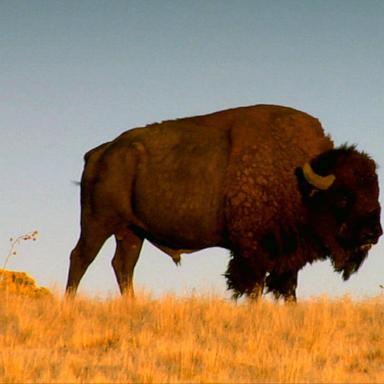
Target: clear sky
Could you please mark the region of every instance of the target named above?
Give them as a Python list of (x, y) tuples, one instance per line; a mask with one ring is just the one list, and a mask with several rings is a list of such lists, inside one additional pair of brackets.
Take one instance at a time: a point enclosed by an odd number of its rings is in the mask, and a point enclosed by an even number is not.
[[(19, 246), (17, 255), (10, 260), (7, 268), (25, 271), (34, 276), (39, 284), (64, 288), (70, 254), (79, 234), (79, 189), (70, 182), (80, 179), (83, 163), (82, 157), (86, 151), (130, 128), (161, 120), (207, 113), (232, 107), (262, 103), (287, 105), (307, 112), (319, 118), (336, 143), (357, 143), (359, 148), (371, 154), (379, 164), (384, 165), (384, 2), (367, 0), (255, 1), (198, 1), (110, 1), (0, 0), (0, 173), (2, 182), (0, 192), (0, 255), (7, 255), (10, 237), (36, 229), (41, 233), (37, 242), (25, 242)], [(224, 274), (228, 260), (227, 251), (215, 249), (184, 256), (182, 266), (177, 269), (169, 257), (146, 244), (136, 269), (136, 285), (159, 294), (170, 291), (179, 293), (212, 289), (226, 296)], [(384, 252), (382, 241), (372, 251), (359, 272), (346, 283), (325, 262), (306, 267), (299, 275), (299, 298), (322, 294), (363, 296), (381, 294), (379, 285), (384, 283)], [(93, 294), (116, 294), (117, 288), (111, 266), (113, 240), (109, 241), (82, 281), (81, 291)], [(378, 175), (384, 180), (383, 166)]]

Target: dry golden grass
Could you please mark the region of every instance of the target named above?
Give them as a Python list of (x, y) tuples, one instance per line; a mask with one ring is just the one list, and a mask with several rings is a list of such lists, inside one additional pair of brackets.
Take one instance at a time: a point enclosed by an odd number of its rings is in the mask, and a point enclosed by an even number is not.
[(263, 382), (292, 382), (341, 383), (384, 382), (384, 297), (357, 302), (347, 298), (335, 300), (323, 298), (286, 305), (264, 301), (256, 304), (246, 303), (236, 304), (213, 296), (179, 298), (170, 295), (157, 300), (142, 292), (134, 302), (124, 298), (99, 299), (79, 297), (74, 300), (65, 300), (58, 296), (30, 297), (2, 292), (0, 298), (0, 382), (61, 382), (137, 382), (144, 383), (195, 382)]
[(12, 294), (25, 295), (29, 297), (43, 296), (50, 295), (49, 290), (43, 287), (38, 287), (34, 279), (30, 277), (27, 273), (0, 269), (0, 298), (7, 294)]

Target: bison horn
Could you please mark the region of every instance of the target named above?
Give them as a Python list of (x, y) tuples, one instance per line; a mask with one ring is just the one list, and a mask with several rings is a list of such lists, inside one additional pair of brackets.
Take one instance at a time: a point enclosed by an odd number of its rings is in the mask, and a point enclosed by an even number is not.
[(310, 164), (306, 163), (303, 167), (303, 173), (305, 178), (307, 182), (316, 188), (321, 190), (325, 190), (329, 189), (331, 185), (332, 185), (336, 178), (333, 174), (332, 174), (325, 176), (318, 175), (318, 174), (314, 172)]

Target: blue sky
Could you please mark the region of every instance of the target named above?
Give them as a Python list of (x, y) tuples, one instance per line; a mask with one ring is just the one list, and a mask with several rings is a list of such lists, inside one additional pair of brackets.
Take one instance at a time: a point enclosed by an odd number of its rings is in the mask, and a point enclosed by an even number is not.
[[(0, 173), (2, 181), (0, 207), (0, 258), (8, 252), (9, 238), (36, 229), (40, 231), (38, 242), (25, 242), (19, 246), (17, 255), (10, 260), (7, 268), (27, 271), (42, 285), (64, 288), (70, 252), (79, 234), (79, 189), (70, 182), (80, 179), (84, 153), (91, 148), (116, 136), (124, 130), (156, 121), (205, 113), (237, 106), (263, 103), (287, 105), (307, 112), (319, 118), (336, 143), (357, 143), (359, 148), (371, 154), (380, 165), (384, 164), (383, 140), (384, 136), (384, 1), (223, 1), (110, 1), (0, 0)], [(227, 251), (215, 249), (184, 256), (181, 268), (176, 268), (170, 258), (146, 244), (136, 269), (136, 285), (160, 295), (171, 290), (179, 294), (213, 289), (221, 295), (226, 295), (223, 274), (228, 260)], [(316, 263), (299, 274), (299, 298), (322, 294), (363, 296), (380, 294), (379, 284), (384, 284), (384, 255), (382, 241), (373, 250), (358, 274), (345, 283), (332, 270), (328, 263)], [(81, 283), (81, 291), (93, 294), (116, 294), (117, 288), (110, 262), (113, 252), (113, 242), (109, 241)], [(381, 167), (379, 177), (384, 178)]]

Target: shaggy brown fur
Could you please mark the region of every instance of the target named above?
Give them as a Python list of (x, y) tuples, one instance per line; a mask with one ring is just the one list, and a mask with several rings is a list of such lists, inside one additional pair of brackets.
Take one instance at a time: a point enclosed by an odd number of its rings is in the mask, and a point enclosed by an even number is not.
[[(353, 273), (357, 271), (367, 256), (367, 252), (371, 245), (377, 242), (382, 233), (380, 222), (380, 206), (378, 202), (379, 189), (375, 170), (376, 165), (366, 154), (358, 152), (355, 147), (343, 147), (327, 151), (314, 158), (311, 163), (316, 172), (321, 175), (333, 174), (337, 177), (333, 186), (325, 191), (316, 190), (304, 178), (300, 166), (296, 169), (299, 197), (300, 214), (291, 216), (290, 221), (285, 221), (287, 216), (278, 216), (276, 224), (262, 229), (253, 238), (254, 250), (249, 252), (249, 256), (243, 250), (245, 242), (240, 245), (243, 249), (233, 252), (226, 274), (228, 285), (235, 293), (235, 297), (252, 292), (255, 280), (260, 285), (266, 284), (269, 291), (273, 292), (276, 297), (283, 296), (289, 300), (294, 300), (297, 281), (297, 272), (307, 263), (330, 257), (335, 270), (342, 273), (345, 280)], [(253, 271), (260, 273), (258, 277)]]
[[(298, 271), (305, 263), (328, 256), (336, 247), (332, 245), (334, 233), (316, 233), (312, 224), (316, 222), (316, 204), (312, 204), (313, 188), (304, 180), (300, 171), (302, 166), (311, 160), (320, 164), (319, 155), (327, 153), (326, 159), (333, 157), (333, 143), (323, 130), (318, 120), (302, 112), (287, 107), (260, 105), (233, 109), (206, 115), (165, 122), (127, 131), (117, 138), (94, 149), (85, 155), (86, 163), (81, 183), (81, 234), (78, 244), (72, 252), (67, 287), (67, 292), (75, 292), (82, 276), (106, 239), (113, 234), (117, 240), (116, 252), (112, 263), (122, 292), (132, 292), (133, 271), (144, 239), (148, 239), (178, 262), (180, 254), (218, 245), (231, 250), (232, 256), (226, 275), (229, 287), (239, 296), (244, 293), (251, 295), (262, 292), (264, 283), (277, 297), (281, 295), (288, 299), (294, 298)], [(345, 271), (346, 265), (341, 256), (335, 264), (335, 269)], [(370, 196), (373, 204), (378, 204), (375, 190)], [(317, 222), (321, 228), (326, 224), (327, 217)], [(365, 156), (352, 149), (358, 158)], [(375, 176), (375, 170), (369, 170)]]

